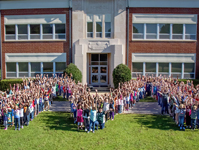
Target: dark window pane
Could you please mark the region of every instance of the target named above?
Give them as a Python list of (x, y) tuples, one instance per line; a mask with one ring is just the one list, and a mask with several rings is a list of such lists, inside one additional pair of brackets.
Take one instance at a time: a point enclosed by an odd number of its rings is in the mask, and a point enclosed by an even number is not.
[(30, 25), (30, 34), (40, 34), (40, 25)]
[(159, 29), (160, 27), (159, 33), (166, 34), (170, 34), (170, 24), (159, 24)]
[(50, 24), (44, 24), (42, 25), (43, 27), (43, 34), (52, 34), (52, 26), (54, 25)]
[(5, 28), (6, 28), (5, 31), (6, 29), (6, 34), (15, 34), (15, 25), (6, 25)]
[(16, 63), (12, 62), (14, 63), (11, 62), (10, 63), (6, 63), (7, 65), (7, 72), (16, 72)]
[(96, 22), (96, 32), (102, 32), (102, 22)]
[(146, 63), (146, 72), (156, 72), (156, 63)]
[(107, 54), (100, 54), (100, 61), (107, 61)]
[(91, 61), (99, 61), (99, 54), (91, 54)]
[(173, 24), (173, 34), (183, 34), (183, 24)]
[(132, 72), (143, 72), (143, 63), (132, 63), (132, 69), (133, 67)]
[(60, 33), (65, 33), (65, 24), (55, 24), (55, 33), (59, 34)]
[(105, 22), (105, 32), (111, 32), (111, 22)]
[(18, 25), (18, 34), (28, 34), (27, 27), (27, 25)]
[(87, 22), (87, 32), (93, 32), (93, 22)]
[(40, 62), (32, 62), (31, 65), (31, 72), (40, 72), (41, 71)]
[(144, 24), (133, 24), (133, 33), (144, 33)]
[(43, 72), (53, 72), (53, 63), (51, 62), (43, 62)]
[(180, 63), (172, 63), (172, 72), (181, 72), (182, 66), (182, 64)]
[(159, 72), (169, 72), (169, 63), (159, 63)]
[(157, 24), (146, 24), (146, 33), (153, 33), (157, 34)]
[(19, 72), (28, 72), (28, 63), (24, 62), (20, 62), (19, 64), (18, 62), (19, 68)]
[(63, 72), (66, 68), (66, 63), (64, 62), (56, 62), (56, 72)]
[(195, 68), (194, 70), (195, 67), (195, 64), (193, 63), (184, 63), (184, 72), (189, 73), (194, 73)]
[(196, 34), (196, 25), (194, 24), (186, 24), (185, 27), (185, 34)]

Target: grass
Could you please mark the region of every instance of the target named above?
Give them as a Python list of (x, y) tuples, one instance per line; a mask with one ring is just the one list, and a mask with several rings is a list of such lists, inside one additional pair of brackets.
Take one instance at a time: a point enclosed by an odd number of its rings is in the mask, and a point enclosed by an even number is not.
[(167, 149), (167, 150), (172, 149), (198, 149), (198, 141), (199, 137), (198, 130), (192, 131), (193, 130), (179, 131), (172, 119), (168, 116), (150, 115), (139, 115), (133, 114), (117, 115), (114, 121), (107, 121), (105, 130), (99, 130), (94, 133), (88, 133), (81, 131), (77, 133), (77, 126), (73, 123), (73, 119), (69, 118), (69, 113), (47, 112), (43, 112), (31, 122), (29, 126), (19, 131), (14, 131), (14, 127), (10, 128), (6, 131), (0, 130), (1, 149), (23, 150), (32, 149), (47, 149), (52, 150), (56, 149), (79, 150), (121, 150), (125, 149), (129, 150), (138, 149), (158, 149), (162, 150)]
[(69, 101), (67, 99), (62, 97), (63, 96), (57, 96), (57, 97), (52, 100), (55, 101)]
[(147, 98), (141, 99), (140, 98), (139, 102), (157, 102), (154, 98), (150, 97), (145, 97)]

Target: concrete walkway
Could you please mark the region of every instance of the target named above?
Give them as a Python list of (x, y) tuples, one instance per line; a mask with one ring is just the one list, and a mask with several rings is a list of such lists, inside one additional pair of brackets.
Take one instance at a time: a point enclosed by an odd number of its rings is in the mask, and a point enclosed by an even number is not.
[[(160, 114), (161, 110), (161, 107), (156, 103), (158, 102), (138, 102), (139, 103), (136, 103), (135, 107), (133, 107), (132, 109), (128, 109), (130, 110), (124, 113), (127, 113), (144, 114)], [(70, 102), (66, 101), (53, 101), (53, 103), (50, 109), (51, 111), (60, 112), (70, 112)]]

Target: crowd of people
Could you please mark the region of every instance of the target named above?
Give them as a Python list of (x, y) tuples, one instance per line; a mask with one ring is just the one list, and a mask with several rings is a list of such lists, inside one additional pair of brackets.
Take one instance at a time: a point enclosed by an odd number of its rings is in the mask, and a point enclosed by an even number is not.
[(105, 123), (109, 120), (114, 120), (114, 116), (128, 110), (133, 107), (139, 100), (150, 96), (157, 100), (158, 104), (162, 107), (161, 113), (170, 114), (180, 128), (180, 130), (185, 130), (185, 127), (195, 129), (197, 124), (199, 126), (199, 107), (198, 103), (199, 99), (199, 93), (198, 95), (199, 85), (194, 88), (193, 82), (188, 80), (186, 84), (170, 77), (166, 78), (162, 76), (157, 77), (145, 76), (138, 76), (136, 80), (133, 79), (127, 82), (119, 84), (117, 89), (110, 88), (110, 92), (102, 94), (99, 94), (97, 90), (93, 94), (87, 84), (84, 85), (78, 81), (77, 85), (72, 78), (72, 74), (69, 76), (59, 77), (57, 76), (49, 78), (48, 75), (42, 77), (38, 75), (34, 78), (23, 78), (23, 83), (12, 86), (4, 92), (1, 92), (0, 97), (0, 124), (3, 124), (7, 131), (8, 125), (15, 126), (15, 130), (20, 130), (25, 125), (29, 126), (29, 122), (33, 120), (41, 111), (48, 111), (53, 99), (58, 96), (62, 96), (70, 101), (71, 111), (71, 117), (73, 117), (78, 130), (84, 130), (89, 133), (90, 131), (95, 132), (95, 127), (98, 131), (99, 126), (101, 130), (105, 127)]

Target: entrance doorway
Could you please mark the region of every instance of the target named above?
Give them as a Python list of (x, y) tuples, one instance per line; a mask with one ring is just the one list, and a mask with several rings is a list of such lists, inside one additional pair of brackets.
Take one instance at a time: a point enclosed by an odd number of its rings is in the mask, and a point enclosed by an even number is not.
[(108, 84), (108, 65), (107, 54), (91, 54), (91, 66), (90, 64), (91, 72), (91, 85), (96, 86), (107, 86)]

